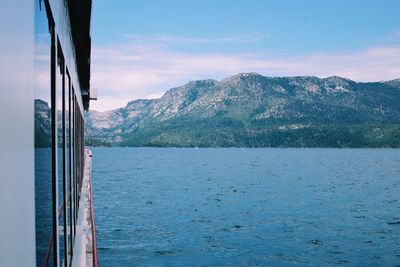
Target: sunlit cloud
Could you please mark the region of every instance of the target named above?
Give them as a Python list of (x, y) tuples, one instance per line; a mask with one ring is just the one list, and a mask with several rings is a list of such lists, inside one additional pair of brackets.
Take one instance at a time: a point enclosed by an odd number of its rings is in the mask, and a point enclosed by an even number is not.
[[(149, 37), (149, 45), (140, 40), (140, 36), (125, 39), (125, 41), (115, 45), (105, 46), (94, 46), (92, 54), (92, 76), (91, 85), (98, 90), (99, 101), (91, 103), (92, 109), (101, 110), (111, 109), (123, 106), (129, 101), (141, 98), (157, 98), (170, 88), (182, 85), (192, 80), (205, 79), (221, 79), (242, 72), (255, 72), (268, 76), (288, 76), (309, 75), (321, 77), (336, 75), (348, 78), (357, 81), (378, 81), (400, 78), (400, 45), (374, 47), (356, 51), (349, 51), (318, 53), (299, 56), (287, 56), (273, 57), (261, 52), (255, 53), (220, 53), (178, 52), (169, 48), (166, 42), (204, 42), (235, 41), (251, 39), (251, 35), (225, 38), (208, 39), (166, 36), (161, 35)], [(258, 35), (253, 36), (256, 40)]]

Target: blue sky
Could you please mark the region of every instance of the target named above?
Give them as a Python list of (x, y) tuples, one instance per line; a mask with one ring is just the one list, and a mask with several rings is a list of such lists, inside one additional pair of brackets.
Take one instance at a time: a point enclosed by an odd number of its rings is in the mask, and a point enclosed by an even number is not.
[(95, 0), (93, 4), (92, 27), (92, 86), (98, 89), (99, 101), (91, 106), (95, 109), (105, 110), (122, 106), (132, 99), (158, 97), (171, 87), (182, 85), (191, 80), (211, 78), (220, 79), (241, 72), (256, 72), (269, 76), (313, 75), (321, 77), (338, 75), (359, 81), (373, 81), (400, 78), (400, 1), (342, 1), (282, 0), (278, 1), (258, 0), (208, 0), (196, 1), (182, 0), (156, 1), (122, 0), (118, 1), (104, 0)]

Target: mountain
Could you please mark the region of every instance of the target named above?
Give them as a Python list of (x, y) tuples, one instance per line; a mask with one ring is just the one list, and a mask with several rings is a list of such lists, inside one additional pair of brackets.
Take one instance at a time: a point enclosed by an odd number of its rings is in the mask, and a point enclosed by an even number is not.
[(136, 100), (128, 103), (125, 107), (105, 112), (90, 111), (86, 116), (87, 123), (86, 130), (88, 145), (152, 146), (245, 147), (400, 147), (400, 79), (384, 82), (360, 83), (336, 76), (322, 79), (310, 76), (286, 77), (268, 77), (253, 73), (242, 73), (219, 81), (211, 80), (192, 81), (183, 86), (170, 89), (160, 99), (150, 100)]
[(35, 120), (35, 147), (50, 147), (51, 143), (51, 127), (50, 122), (51, 114), (50, 109), (48, 103), (44, 101), (39, 99), (35, 99), (34, 101), (34, 105), (35, 113), (34, 112)]

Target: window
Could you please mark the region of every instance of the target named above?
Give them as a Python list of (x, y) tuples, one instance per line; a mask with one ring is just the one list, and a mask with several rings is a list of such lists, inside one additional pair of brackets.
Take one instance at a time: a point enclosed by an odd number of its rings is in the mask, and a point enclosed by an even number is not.
[[(43, 266), (46, 256), (48, 250), (49, 240), (51, 240), (52, 228), (52, 156), (51, 145), (52, 147), (51, 107), (51, 83), (50, 85), (51, 36), (49, 33), (48, 20), (44, 9), (40, 10), (38, 1), (36, 1), (35, 8), (35, 48), (34, 101), (35, 134), (34, 132), (35, 148), (35, 205), (36, 259), (37, 266)], [(48, 265), (52, 265), (52, 260), (50, 257)], [(52, 253), (50, 245), (50, 254)]]

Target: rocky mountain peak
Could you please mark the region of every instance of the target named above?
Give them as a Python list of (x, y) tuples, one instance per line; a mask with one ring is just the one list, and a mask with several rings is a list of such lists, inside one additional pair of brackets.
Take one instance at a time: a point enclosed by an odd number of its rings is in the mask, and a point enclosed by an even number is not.
[(169, 90), (159, 99), (131, 101), (123, 108), (103, 113), (89, 112), (87, 122), (87, 133), (89, 139), (105, 141), (113, 144), (134, 145), (217, 146), (369, 146), (383, 144), (393, 146), (400, 143), (394, 136), (399, 133), (395, 125), (400, 125), (400, 80), (374, 83), (359, 83), (336, 76), (329, 77), (322, 79), (312, 76), (280, 77), (269, 77), (254, 73), (241, 73), (219, 81), (211, 80), (197, 80)]
[(39, 99), (35, 99), (34, 102), (35, 109), (44, 110), (49, 110), (49, 105), (46, 101)]

